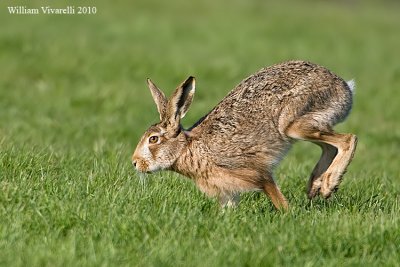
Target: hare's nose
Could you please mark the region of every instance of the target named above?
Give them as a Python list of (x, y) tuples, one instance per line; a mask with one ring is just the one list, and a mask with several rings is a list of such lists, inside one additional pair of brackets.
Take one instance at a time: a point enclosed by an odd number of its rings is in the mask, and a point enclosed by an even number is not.
[(133, 167), (137, 168), (136, 167), (137, 161), (136, 160), (132, 160), (132, 163)]

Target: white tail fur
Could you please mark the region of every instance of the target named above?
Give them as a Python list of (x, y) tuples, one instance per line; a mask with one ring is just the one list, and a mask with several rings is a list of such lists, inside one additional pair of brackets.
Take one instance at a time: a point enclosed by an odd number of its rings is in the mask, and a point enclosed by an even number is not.
[(353, 79), (349, 81), (347, 81), (347, 84), (354, 95), (355, 92), (356, 86), (356, 83), (354, 79)]

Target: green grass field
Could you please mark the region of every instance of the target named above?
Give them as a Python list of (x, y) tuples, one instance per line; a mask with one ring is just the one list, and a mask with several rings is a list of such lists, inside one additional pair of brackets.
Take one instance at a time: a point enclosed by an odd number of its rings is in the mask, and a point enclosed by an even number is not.
[[(400, 266), (400, 177), (399, 173), (400, 129), (400, 5), (394, 1), (312, 1), (203, 1), (196, 3), (181, 0), (159, 1), (68, 1), (73, 5), (96, 5), (96, 15), (9, 15), (7, 6), (14, 5), (65, 7), (57, 1), (20, 1), (2, 0), (0, 7), (0, 266)], [(182, 124), (187, 128), (220, 101), (225, 94), (244, 78), (261, 68), (287, 59), (305, 59), (324, 65), (346, 79), (356, 78), (357, 84), (354, 108), (348, 120), (337, 127), (338, 131), (356, 133), (359, 138), (358, 150), (339, 190), (328, 202), (318, 198), (311, 202), (306, 198), (305, 190), (308, 177), (319, 156), (319, 148), (311, 144), (297, 143), (277, 170), (276, 178), (291, 207), (288, 213), (277, 212), (264, 194), (244, 193), (238, 209), (221, 211), (216, 200), (206, 198), (189, 180), (172, 173), (160, 172), (141, 180), (132, 168), (130, 159), (139, 137), (149, 125), (157, 122), (158, 115), (144, 80), (149, 77), (168, 93), (190, 74), (197, 77), (197, 90), (193, 105)]]

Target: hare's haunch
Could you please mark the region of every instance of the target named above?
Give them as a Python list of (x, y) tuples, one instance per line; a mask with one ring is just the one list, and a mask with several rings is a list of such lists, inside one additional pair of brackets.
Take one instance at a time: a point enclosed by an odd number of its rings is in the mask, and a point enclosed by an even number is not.
[(222, 206), (236, 205), (240, 191), (263, 190), (271, 199), (276, 208), (287, 209), (288, 205), (273, 178), (273, 171), (295, 140), (304, 140), (312, 142), (321, 147), (322, 154), (310, 177), (308, 187), (308, 197), (312, 198), (319, 194), (326, 198), (337, 188), (346, 169), (353, 157), (357, 142), (356, 136), (352, 134), (341, 134), (333, 132), (333, 126), (346, 118), (351, 110), (354, 82), (347, 83), (342, 79), (325, 68), (308, 62), (300, 61), (290, 61), (262, 69), (244, 80), (237, 86), (212, 110), (188, 130), (182, 128), (180, 121), (185, 115), (193, 99), (195, 90), (195, 79), (190, 77), (180, 85), (169, 99), (148, 79), (148, 85), (160, 115), (160, 122), (150, 127), (143, 135), (137, 146), (132, 158), (133, 164), (139, 172), (152, 172), (160, 170), (172, 170), (193, 179), (201, 191), (210, 196), (218, 197)]

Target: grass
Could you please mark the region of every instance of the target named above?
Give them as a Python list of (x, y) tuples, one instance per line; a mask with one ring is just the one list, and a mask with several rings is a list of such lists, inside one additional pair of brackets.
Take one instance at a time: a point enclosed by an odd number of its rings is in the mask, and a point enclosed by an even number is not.
[[(0, 266), (331, 266), (397, 266), (400, 261), (400, 186), (398, 160), (400, 145), (399, 109), (400, 67), (399, 4), (390, 1), (342, 2), (298, 1), (265, 2), (261, 1), (204, 1), (197, 3), (174, 1), (96, 2), (98, 14), (88, 16), (19, 16), (7, 14), (6, 6), (12, 1), (1, 1), (0, 9), (0, 45)], [(211, 108), (242, 79), (264, 66), (294, 58), (310, 60), (326, 66), (346, 79), (355, 78), (358, 86), (352, 114), (344, 124), (337, 126), (339, 131), (356, 133), (359, 137), (358, 150), (339, 191), (331, 200), (308, 201), (304, 192), (307, 178), (319, 155), (318, 147), (299, 142), (277, 170), (276, 178), (292, 207), (288, 213), (276, 212), (267, 198), (257, 193), (244, 194), (238, 209), (221, 211), (216, 200), (206, 198), (188, 180), (168, 172), (154, 174), (142, 181), (131, 168), (130, 156), (142, 132), (159, 118), (144, 80), (149, 76), (168, 93), (189, 75), (196, 75), (198, 85), (195, 100), (183, 123), (187, 128)], [(25, 4), (31, 7), (44, 6), (44, 1), (30, 1)], [(52, 6), (63, 6), (49, 1)], [(81, 1), (70, 2), (78, 6)]]

